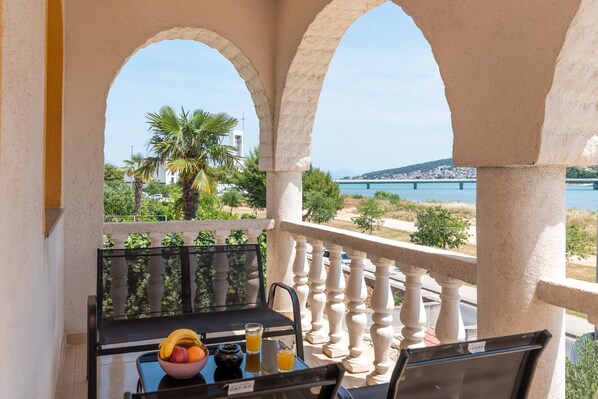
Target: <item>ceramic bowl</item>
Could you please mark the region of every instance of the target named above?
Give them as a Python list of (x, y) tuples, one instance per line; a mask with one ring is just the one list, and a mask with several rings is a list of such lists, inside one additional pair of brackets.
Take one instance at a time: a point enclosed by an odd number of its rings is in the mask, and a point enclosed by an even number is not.
[(209, 353), (205, 347), (202, 347), (206, 354), (206, 355), (203, 359), (196, 362), (190, 363), (175, 363), (160, 359), (158, 354), (158, 361), (160, 366), (164, 371), (167, 374), (171, 377), (177, 379), (188, 379), (193, 377), (199, 373), (205, 366), (208, 360)]

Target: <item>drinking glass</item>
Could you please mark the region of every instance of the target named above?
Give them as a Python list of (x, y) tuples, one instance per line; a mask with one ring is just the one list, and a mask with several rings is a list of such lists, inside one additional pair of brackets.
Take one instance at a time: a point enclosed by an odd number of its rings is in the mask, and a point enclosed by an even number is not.
[(260, 352), (261, 341), (263, 330), (263, 326), (259, 323), (249, 323), (245, 324), (246, 346), (246, 354), (253, 354)]
[(277, 341), (277, 356), (278, 372), (285, 372), (292, 371), (294, 367), (294, 361), (295, 343), (293, 342), (289, 344), (282, 341)]

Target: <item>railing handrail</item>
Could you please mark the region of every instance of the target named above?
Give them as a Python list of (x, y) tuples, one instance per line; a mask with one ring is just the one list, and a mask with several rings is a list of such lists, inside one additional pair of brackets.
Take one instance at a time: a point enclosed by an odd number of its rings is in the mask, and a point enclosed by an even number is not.
[(222, 220), (195, 220), (179, 221), (157, 222), (115, 222), (103, 223), (103, 234), (122, 235), (134, 233), (154, 233), (165, 234), (173, 232), (206, 231), (229, 230), (269, 230), (274, 228), (274, 219), (260, 218), (262, 219), (244, 219)]
[(392, 240), (326, 226), (306, 222), (282, 221), (280, 225), (281, 229), (289, 233), (340, 245), (346, 248), (363, 252), (369, 255), (393, 260), (399, 265), (405, 265), (424, 269), (441, 274), (472, 284), (476, 284), (476, 275), (477, 261), (476, 257), (462, 254), (456, 252)]
[(598, 323), (598, 283), (594, 283), (568, 278), (543, 278), (538, 282), (537, 291), (537, 296), (542, 301), (555, 306), (583, 313), (588, 314), (588, 321), (592, 324)]

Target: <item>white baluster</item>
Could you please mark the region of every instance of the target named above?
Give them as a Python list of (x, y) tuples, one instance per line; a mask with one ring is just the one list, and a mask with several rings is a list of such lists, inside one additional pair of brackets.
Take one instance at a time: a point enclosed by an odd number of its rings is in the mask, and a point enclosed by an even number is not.
[(308, 280), (307, 275), (309, 271), (306, 260), (306, 237), (299, 235), (292, 235), (296, 242), (295, 249), (295, 257), (293, 267), (294, 278), (293, 279), (294, 283), (293, 287), (298, 297), (301, 316), (302, 329), (306, 329), (310, 327), (306, 317), (306, 303), (309, 290), (307, 283)]
[(399, 266), (400, 270), (406, 276), (405, 287), (405, 295), (400, 314), (400, 319), (404, 326), (402, 332), (403, 339), (400, 345), (401, 348), (412, 348), (425, 347), (424, 341), (425, 333), (426, 315), (421, 292), (422, 285), (420, 277), (426, 273), (424, 269), (408, 266)]
[(392, 325), (392, 316), (391, 312), (394, 306), (394, 302), (390, 288), (390, 268), (392, 261), (385, 258), (371, 258), (376, 267), (375, 274), (375, 284), (371, 299), (371, 306), (374, 311), (372, 318), (373, 324), (370, 329), (371, 336), (374, 347), (374, 371), (366, 377), (366, 384), (371, 385), (390, 382), (391, 366), (389, 359), (389, 353), (393, 338), (394, 333), (394, 329)]
[[(257, 303), (259, 288), (259, 277), (257, 253), (252, 251), (247, 253), (247, 256), (245, 260), (247, 283), (246, 281), (247, 301), (249, 303)], [(262, 232), (262, 230), (256, 229), (249, 229), (246, 233), (248, 240), (248, 244), (258, 244), (258, 238)]]
[(329, 324), (329, 340), (323, 347), (323, 353), (329, 357), (334, 358), (348, 355), (348, 348), (341, 343), (342, 335), (342, 320), (345, 313), (344, 295), (345, 283), (344, 275), (342, 270), (341, 257), (342, 247), (338, 245), (333, 244), (329, 246), (329, 257), (330, 263), (329, 270), (326, 281), (327, 298), (326, 307), (326, 312)]
[(441, 307), (435, 330), (436, 336), (443, 344), (457, 342), (465, 340), (465, 329), (459, 305), (460, 300), (459, 289), (464, 283), (460, 280), (443, 275), (435, 273), (430, 274), (442, 288), (442, 292), (440, 296), (441, 300)]
[[(127, 279), (127, 271), (128, 269), (125, 257), (114, 257), (112, 259), (110, 271), (111, 279), (111, 289), (110, 294), (113, 306), (113, 317), (116, 319), (120, 319), (124, 318), (125, 312), (125, 303), (128, 292)], [(127, 236), (118, 236), (112, 235), (111, 238), (115, 249), (124, 249), (124, 246)]]
[(347, 287), (348, 308), (349, 312), (346, 315), (346, 323), (349, 334), (349, 355), (342, 361), (344, 365), (350, 373), (358, 373), (368, 371), (369, 369), (368, 363), (363, 353), (363, 336), (367, 321), (367, 317), (365, 313), (366, 307), (364, 302), (367, 297), (367, 289), (363, 273), (364, 269), (364, 261), (366, 254), (359, 251), (351, 251), (351, 262), (350, 267), (351, 271)]
[(311, 312), (311, 329), (306, 335), (307, 341), (313, 344), (317, 344), (326, 342), (328, 338), (323, 329), (324, 323), (323, 314), (326, 301), (325, 287), (324, 283), (326, 279), (326, 271), (323, 265), (323, 242), (315, 239), (312, 243), (312, 260), (309, 272), (310, 289), (309, 296), (309, 304)]
[[(228, 280), (229, 263), (227, 255), (225, 252), (220, 252), (215, 254), (215, 274), (213, 283), (215, 298), (215, 306), (226, 306), (226, 299), (229, 285)], [(226, 245), (226, 241), (231, 231), (218, 230), (214, 232), (216, 240), (216, 245)]]
[[(161, 305), (164, 292), (163, 276), (164, 268), (163, 259), (161, 255), (161, 248), (155, 248), (151, 250), (153, 255), (149, 257), (148, 268), (149, 275), (148, 290), (148, 294), (150, 305), (150, 311), (152, 316), (160, 316), (161, 312)], [(161, 247), (162, 235), (157, 233), (149, 233), (149, 238), (152, 247)]]
[[(195, 297), (197, 289), (197, 279), (196, 274), (198, 265), (197, 264), (197, 260), (195, 254), (189, 254), (188, 265), (189, 265), (190, 287), (190, 291), (191, 305), (193, 309), (195, 302)], [(193, 246), (196, 244), (194, 242), (197, 236), (197, 232), (183, 232), (182, 236), (185, 246)]]

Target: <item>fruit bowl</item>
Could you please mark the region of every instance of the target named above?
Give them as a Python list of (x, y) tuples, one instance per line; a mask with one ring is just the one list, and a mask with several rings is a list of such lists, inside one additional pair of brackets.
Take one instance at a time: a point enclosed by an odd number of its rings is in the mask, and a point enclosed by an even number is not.
[(186, 379), (191, 378), (198, 374), (205, 366), (207, 362), (209, 354), (204, 345), (200, 348), (205, 352), (205, 356), (200, 360), (195, 362), (187, 363), (176, 363), (161, 359), (158, 353), (158, 361), (160, 366), (164, 371), (167, 374), (171, 377), (177, 379)]

